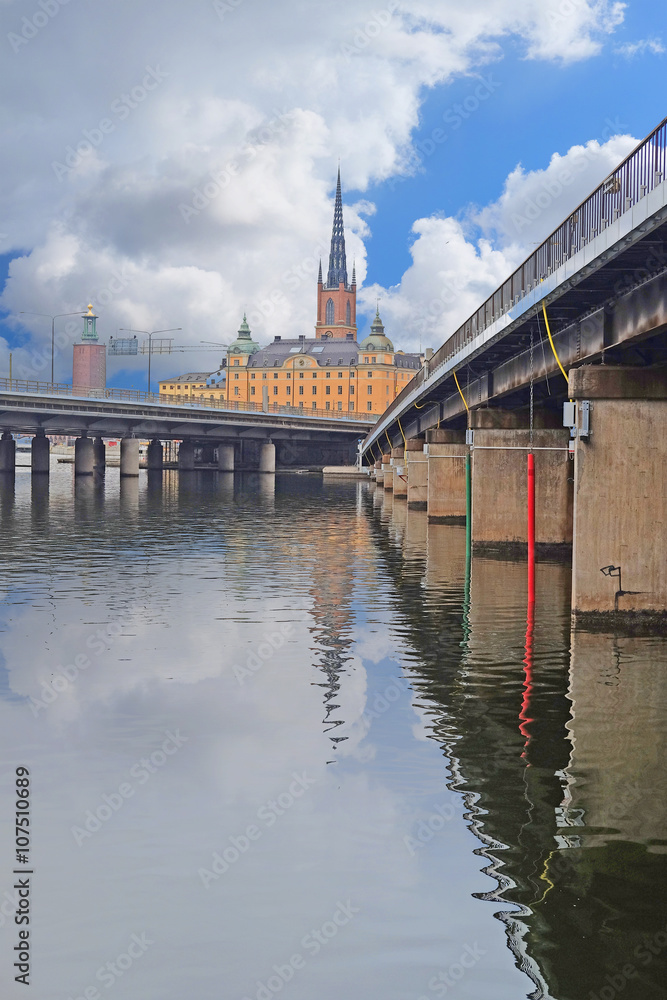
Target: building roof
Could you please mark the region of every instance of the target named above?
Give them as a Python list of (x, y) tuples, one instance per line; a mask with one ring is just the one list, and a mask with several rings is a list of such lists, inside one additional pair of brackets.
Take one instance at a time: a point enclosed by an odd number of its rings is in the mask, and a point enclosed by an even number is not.
[(173, 383), (178, 382), (182, 383), (187, 382), (195, 382), (206, 381), (206, 379), (210, 377), (211, 373), (209, 372), (204, 373), (196, 372), (194, 373), (189, 373), (167, 378), (159, 379), (161, 383), (169, 382)]
[[(282, 338), (262, 348), (248, 360), (248, 367), (255, 368), (282, 366), (288, 358), (303, 355), (311, 356), (321, 366), (349, 366), (358, 363), (359, 345), (355, 340), (307, 338)], [(416, 369), (421, 367), (419, 355), (414, 354), (394, 354), (395, 363), (398, 367)], [(373, 348), (378, 351), (386, 348)]]

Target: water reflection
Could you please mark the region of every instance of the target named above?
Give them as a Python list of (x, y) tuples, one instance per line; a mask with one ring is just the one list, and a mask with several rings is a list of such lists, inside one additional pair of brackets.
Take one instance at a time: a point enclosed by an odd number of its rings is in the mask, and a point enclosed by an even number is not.
[[(363, 483), (324, 483), (316, 477), (164, 472), (121, 481), (117, 470), (75, 481), (68, 467), (54, 468), (48, 489), (24, 476), (0, 495), (2, 571), (0, 719), (5, 761), (31, 766), (35, 839), (34, 992), (42, 1000), (82, 996), (96, 986), (104, 996), (117, 956), (134, 954), (119, 989), (127, 1000), (287, 996), (300, 1000), (402, 1000), (451, 996), (481, 1000), (545, 995), (564, 1000), (595, 996), (632, 964), (623, 997), (658, 997), (663, 951), (645, 962), (644, 937), (655, 947), (664, 923), (655, 889), (664, 873), (664, 824), (665, 642), (570, 632), (568, 574), (563, 566), (539, 565), (536, 620), (526, 656), (525, 566), (476, 559), (466, 592), (465, 529), (428, 523), (424, 514)], [(3, 857), (10, 857), (13, 829), (2, 827)], [(0, 930), (6, 949), (14, 929), (5, 917)], [(2, 996), (23, 995), (10, 980)]]

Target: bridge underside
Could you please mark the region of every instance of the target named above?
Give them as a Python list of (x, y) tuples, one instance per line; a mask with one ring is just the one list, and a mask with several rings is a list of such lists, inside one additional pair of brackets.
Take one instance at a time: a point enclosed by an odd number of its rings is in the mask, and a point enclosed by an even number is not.
[[(584, 364), (598, 363), (652, 367), (667, 364), (667, 223), (648, 235), (602, 267), (566, 288), (547, 308), (547, 316), (557, 354), (565, 370)], [(563, 401), (568, 398), (567, 383), (560, 371), (549, 342), (541, 309), (535, 309), (495, 341), (469, 357), (456, 371), (463, 393), (470, 408), (498, 405), (513, 408), (528, 407), (532, 374), (535, 404), (561, 414)], [(405, 435), (411, 437), (435, 426), (465, 427), (466, 421), (465, 406), (450, 371), (400, 417)], [(402, 437), (397, 421), (387, 429), (393, 444), (400, 444)]]

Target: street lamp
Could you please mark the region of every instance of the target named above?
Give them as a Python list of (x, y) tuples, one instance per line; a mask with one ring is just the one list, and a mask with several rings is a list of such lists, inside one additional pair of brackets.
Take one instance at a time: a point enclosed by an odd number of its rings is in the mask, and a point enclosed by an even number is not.
[(81, 311), (71, 312), (60, 314), (44, 314), (36, 312), (20, 311), (19, 315), (27, 315), (40, 316), (52, 319), (51, 358), (51, 384), (54, 384), (54, 363), (55, 341), (54, 337), (55, 331), (55, 318), (59, 318), (67, 316), (86, 315), (85, 309)]
[(182, 328), (172, 328), (164, 330), (145, 331), (126, 328), (120, 328), (121, 331), (126, 332), (141, 333), (149, 337), (148, 362), (148, 392), (150, 395), (151, 389), (151, 366), (152, 344), (152, 336), (159, 333), (174, 332), (182, 330)]

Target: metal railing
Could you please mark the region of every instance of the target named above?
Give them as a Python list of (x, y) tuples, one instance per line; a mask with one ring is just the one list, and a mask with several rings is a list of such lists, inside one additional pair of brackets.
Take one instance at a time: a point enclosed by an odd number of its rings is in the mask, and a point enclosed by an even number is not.
[(353, 421), (371, 424), (377, 422), (378, 416), (368, 413), (310, 408), (273, 403), (262, 404), (253, 402), (207, 399), (202, 396), (188, 396), (180, 397), (169, 394), (158, 394), (129, 389), (111, 388), (100, 389), (74, 386), (68, 384), (4, 378), (0, 378), (0, 392), (8, 392), (117, 401), (121, 402), (157, 404), (193, 409), (202, 408), (228, 412), (248, 412)]
[(667, 117), (601, 184), (523, 263), (439, 348), (384, 412), (383, 418), (400, 409), (404, 399), (423, 383), (438, 368), (445, 364), (555, 271), (625, 212), (629, 210), (665, 179), (667, 167)]

